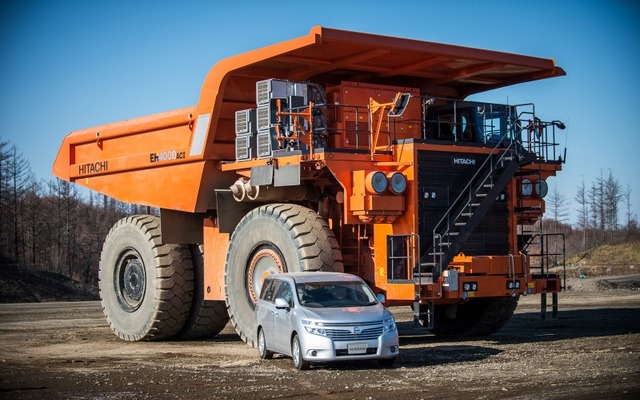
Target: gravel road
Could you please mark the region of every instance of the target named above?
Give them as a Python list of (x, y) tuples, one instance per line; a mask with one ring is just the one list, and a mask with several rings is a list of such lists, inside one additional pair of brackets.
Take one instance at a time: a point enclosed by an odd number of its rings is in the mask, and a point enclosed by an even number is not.
[(24, 304), (0, 304), (0, 399), (145, 399), (149, 398), (210, 399), (431, 399), (639, 399), (640, 393), (640, 275), (606, 280), (574, 281), (571, 291), (560, 293), (559, 319), (540, 320), (540, 296), (522, 297), (513, 319), (498, 333), (481, 339), (461, 340), (442, 340), (410, 329), (411, 310), (407, 307), (392, 309), (398, 320), (401, 336), (401, 357), (394, 369), (379, 368), (375, 362), (323, 365), (299, 372), (292, 368), (290, 359), (284, 357), (263, 361), (258, 358), (256, 350), (241, 342), (230, 326), (212, 340), (187, 342), (131, 343), (117, 339), (105, 322), (98, 302), (84, 302)]

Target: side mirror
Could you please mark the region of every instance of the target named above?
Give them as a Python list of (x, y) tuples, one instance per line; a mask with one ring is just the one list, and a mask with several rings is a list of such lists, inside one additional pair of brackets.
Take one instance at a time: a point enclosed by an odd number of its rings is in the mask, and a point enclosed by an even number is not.
[(376, 296), (378, 301), (379, 301), (379, 302), (384, 304), (386, 300), (385, 295), (381, 293)]
[(398, 93), (394, 100), (392, 107), (388, 114), (389, 117), (399, 117), (403, 114), (405, 110), (408, 105), (410, 98), (410, 93)]
[(283, 298), (276, 298), (275, 301), (275, 305), (276, 309), (289, 309), (290, 307), (289, 303)]

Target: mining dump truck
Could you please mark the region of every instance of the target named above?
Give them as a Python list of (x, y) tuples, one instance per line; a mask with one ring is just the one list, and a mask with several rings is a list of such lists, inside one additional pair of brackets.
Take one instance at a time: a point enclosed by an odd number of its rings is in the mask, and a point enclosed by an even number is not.
[(307, 35), (218, 61), (206, 76), (197, 105), (190, 107), (71, 132), (64, 139), (52, 169), (56, 176), (127, 203), (146, 205), (153, 215), (128, 216), (115, 224), (104, 241), (99, 268), (99, 284), (102, 307), (112, 330), (123, 340), (194, 339), (215, 336), (230, 321), (243, 341), (255, 345), (254, 308), (265, 276), (271, 273), (305, 271), (342, 271), (362, 277), (391, 306), (412, 306), (416, 324), (444, 337), (488, 335), (500, 329), (512, 315), (520, 295), (552, 294), (555, 306), (564, 281), (537, 258), (545, 258), (544, 234), (536, 230), (545, 208), (546, 180), (560, 171), (566, 156), (559, 139), (564, 124), (539, 118), (533, 104), (495, 104), (466, 100), (470, 95), (515, 84), (566, 75), (552, 60), (480, 49), (318, 27), (313, 27)]

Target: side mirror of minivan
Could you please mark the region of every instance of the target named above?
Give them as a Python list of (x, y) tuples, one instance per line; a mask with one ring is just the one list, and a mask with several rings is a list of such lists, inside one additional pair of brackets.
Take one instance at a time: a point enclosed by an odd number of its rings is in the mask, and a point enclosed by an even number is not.
[(384, 304), (386, 300), (385, 295), (381, 293), (376, 296), (378, 301), (379, 301), (379, 302)]
[(289, 303), (283, 298), (276, 298), (275, 301), (275, 305), (276, 309), (289, 309), (290, 307)]

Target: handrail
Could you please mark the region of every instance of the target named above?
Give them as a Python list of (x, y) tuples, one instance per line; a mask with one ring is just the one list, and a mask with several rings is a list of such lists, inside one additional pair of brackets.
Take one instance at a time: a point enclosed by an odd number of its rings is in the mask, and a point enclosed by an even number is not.
[[(566, 239), (564, 233), (537, 233), (532, 235), (527, 244), (523, 247), (522, 252), (526, 253), (527, 249), (534, 243), (535, 238), (539, 237), (540, 239), (539, 245), (541, 246), (540, 254), (528, 254), (529, 257), (540, 257), (541, 262), (540, 269), (540, 274), (548, 277), (549, 273), (548, 268), (548, 258), (551, 256), (562, 256), (562, 267), (563, 271), (562, 286), (564, 290), (566, 283)], [(562, 241), (562, 253), (553, 253), (549, 252), (549, 237), (559, 237)]]
[[(499, 154), (498, 149), (506, 136), (505, 134), (492, 150), (485, 160), (481, 165), (455, 200), (453, 201), (451, 206), (447, 210), (445, 214), (437, 223), (434, 228), (434, 234), (437, 229), (447, 217), (451, 213), (455, 207), (459, 206), (458, 203), (461, 199), (467, 190), (471, 189), (472, 184), (473, 184), (493, 155)], [(512, 138), (510, 146), (506, 147), (502, 153), (502, 154), (494, 164), (496, 164), (503, 159), (505, 154), (513, 147), (514, 140)], [(485, 178), (486, 179), (492, 175), (488, 174)], [(493, 165), (492, 167), (489, 172), (493, 172)], [(460, 214), (459, 214), (453, 219), (456, 219)]]
[[(451, 233), (451, 223), (457, 221), (462, 214), (466, 207), (461, 204), (464, 197), (468, 196), (467, 204), (470, 204), (473, 198), (485, 184), (489, 178), (493, 176), (494, 168), (497, 164), (504, 160), (506, 154), (515, 149), (518, 156), (516, 142), (513, 137), (509, 138), (510, 142), (508, 147), (502, 148), (501, 146), (508, 134), (504, 134), (496, 144), (490, 153), (447, 210), (443, 216), (433, 228), (433, 243), (432, 247), (433, 255), (433, 268), (437, 270), (439, 274), (444, 267), (442, 264), (442, 256), (444, 255), (443, 242), (443, 238)], [(446, 220), (446, 227), (442, 233), (438, 232)], [(459, 210), (456, 215), (452, 217), (451, 215), (458, 207)], [(495, 160), (492, 159), (497, 153), (500, 156)], [(476, 181), (483, 173), (487, 174), (476, 182)], [(473, 183), (478, 184), (473, 192)], [(486, 166), (489, 166), (489, 170), (485, 171)], [(438, 262), (438, 256), (440, 256), (440, 262)]]

